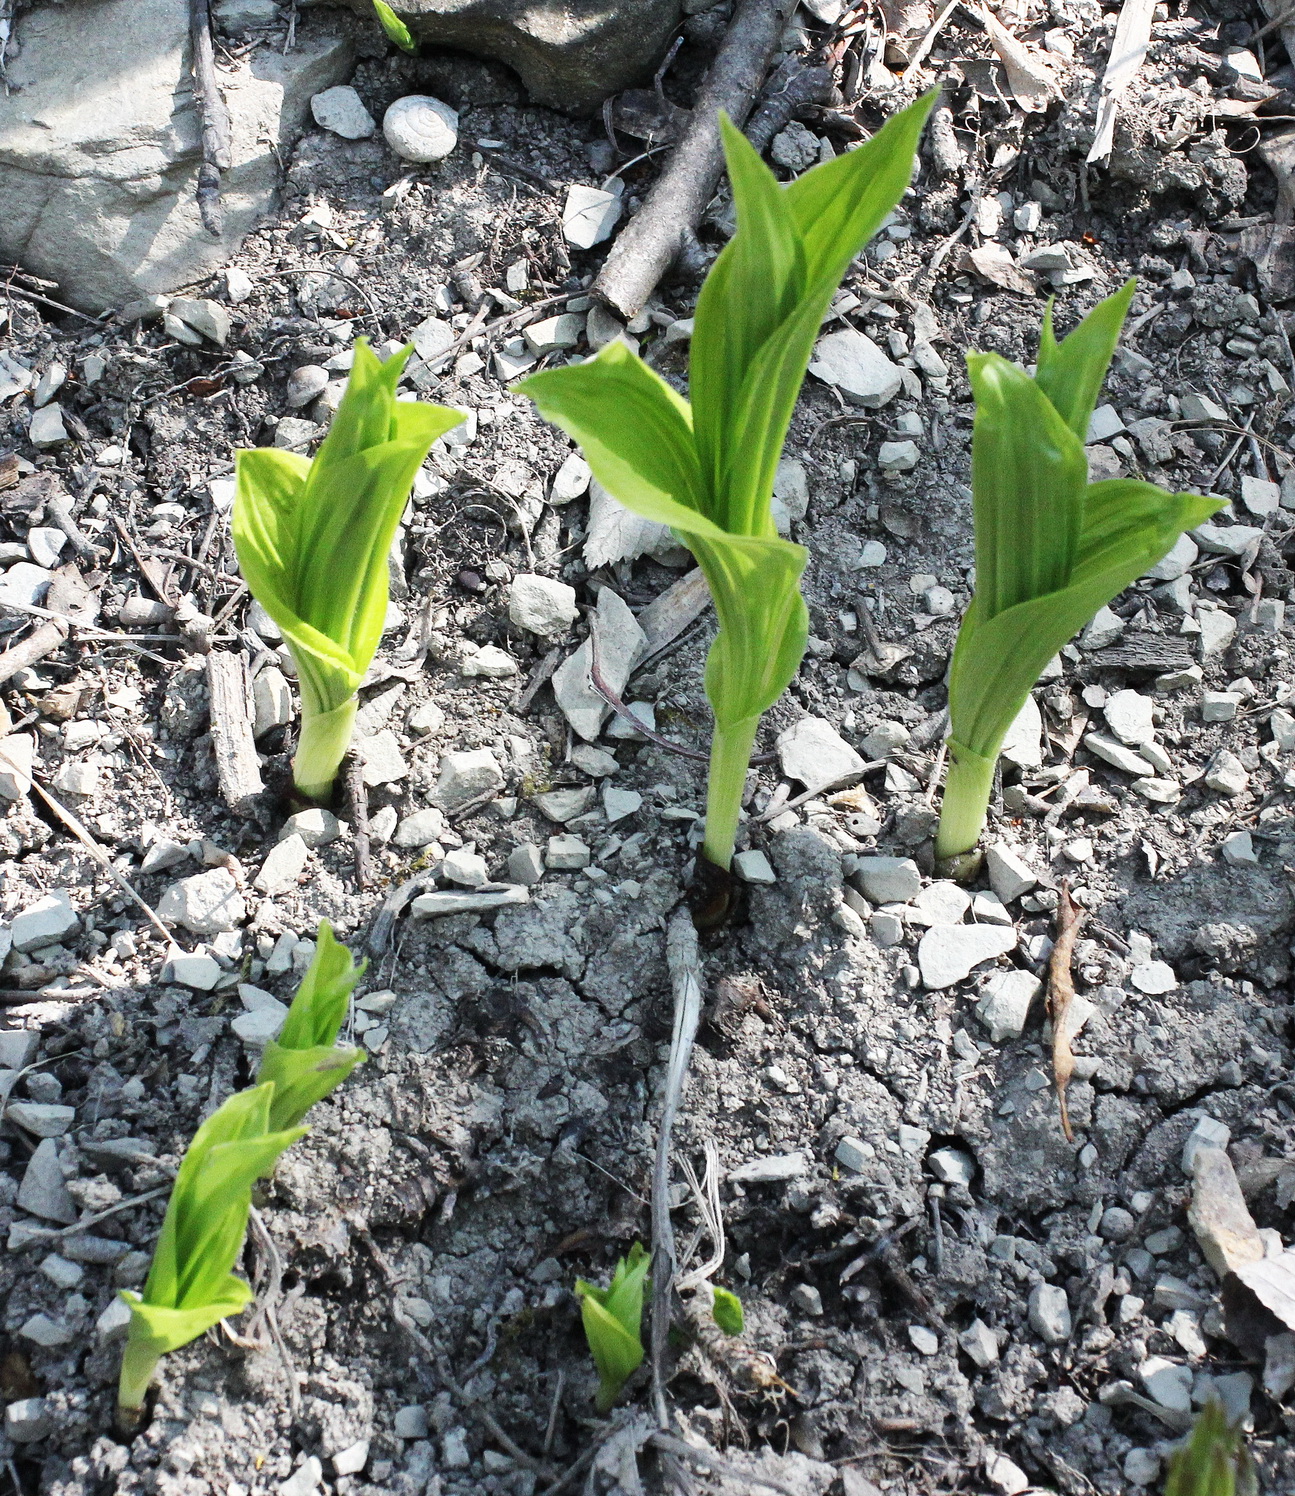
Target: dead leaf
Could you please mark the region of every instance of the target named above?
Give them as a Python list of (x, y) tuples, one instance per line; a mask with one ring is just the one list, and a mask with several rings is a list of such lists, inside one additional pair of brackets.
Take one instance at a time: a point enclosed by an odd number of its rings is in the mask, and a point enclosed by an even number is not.
[(1069, 1119), (1066, 1092), (1075, 1065), (1071, 1042), (1076, 1030), (1070, 1015), (1074, 992), (1071, 964), (1075, 943), (1088, 913), (1071, 900), (1068, 884), (1062, 882), (1057, 913), (1055, 943), (1049, 962), (1048, 1009), (1053, 1031), (1052, 1046), (1053, 1071), (1063, 1130), (1068, 1142), (1074, 1141)]
[(1150, 39), (1156, 0), (1123, 0), (1100, 93), (1094, 141), (1086, 159), (1088, 163), (1106, 161), (1110, 156), (1119, 101), (1142, 68)]
[(588, 532), (584, 547), (584, 560), (591, 569), (648, 554), (666, 564), (676, 564), (680, 557), (688, 557), (667, 526), (632, 513), (595, 481), (590, 484), (590, 507)]
[(1044, 112), (1057, 93), (1050, 70), (1038, 55), (1019, 41), (986, 8), (980, 7), (979, 14), (995, 51), (1003, 62), (1013, 96), (1020, 107), (1027, 112)]

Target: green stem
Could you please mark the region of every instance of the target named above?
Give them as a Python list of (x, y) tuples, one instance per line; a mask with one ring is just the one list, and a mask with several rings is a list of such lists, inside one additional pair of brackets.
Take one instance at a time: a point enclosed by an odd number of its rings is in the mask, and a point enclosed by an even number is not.
[(983, 757), (950, 740), (949, 747), (949, 765), (935, 850), (937, 861), (957, 856), (974, 849), (984, 826), (997, 756)]
[(729, 869), (733, 854), (746, 775), (760, 718), (759, 714), (724, 727), (717, 722), (712, 741), (709, 775), (705, 837), (703, 848), (706, 857), (725, 871)]
[(154, 1372), (161, 1358), (153, 1343), (146, 1339), (131, 1335), (124, 1350), (119, 1380), (118, 1407), (123, 1413), (138, 1414), (143, 1407)]
[(348, 748), (359, 699), (353, 695), (339, 706), (325, 713), (312, 713), (303, 705), (300, 738), (293, 761), (294, 779), (297, 790), (306, 798), (319, 803), (327, 802), (331, 797), (342, 760)]

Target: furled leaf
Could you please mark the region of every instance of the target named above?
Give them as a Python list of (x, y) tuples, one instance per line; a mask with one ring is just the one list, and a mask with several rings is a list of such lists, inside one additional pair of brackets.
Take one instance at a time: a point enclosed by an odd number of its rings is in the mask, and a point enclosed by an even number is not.
[(1241, 1429), (1231, 1425), (1221, 1404), (1212, 1398), (1198, 1416), (1189, 1441), (1171, 1457), (1164, 1496), (1258, 1496), (1257, 1476)]
[(737, 1336), (743, 1332), (744, 1324), (744, 1314), (741, 1300), (729, 1290), (717, 1286), (713, 1288), (714, 1298), (712, 1312), (715, 1323), (726, 1335)]
[(604, 1289), (578, 1278), (574, 1289), (579, 1300), (586, 1337), (600, 1380), (597, 1404), (601, 1413), (609, 1410), (628, 1378), (643, 1360), (644, 1352), (641, 1335), (642, 1307), (651, 1255), (636, 1241), (627, 1256), (618, 1262), (610, 1285)]
[(337, 942), (327, 921), (320, 921), (315, 955), (296, 993), (278, 1038), (266, 1044), (257, 1077), (257, 1084), (273, 1083), (275, 1088), (268, 1125), (274, 1130), (299, 1124), (311, 1106), (342, 1082), (365, 1057), (362, 1049), (336, 1046), (336, 1037), (346, 1017), (351, 994), (368, 962), (356, 966), (349, 949)]
[(389, 40), (406, 52), (412, 53), (417, 50), (417, 43), (406, 23), (399, 18), (386, 0), (372, 0), (379, 23)]

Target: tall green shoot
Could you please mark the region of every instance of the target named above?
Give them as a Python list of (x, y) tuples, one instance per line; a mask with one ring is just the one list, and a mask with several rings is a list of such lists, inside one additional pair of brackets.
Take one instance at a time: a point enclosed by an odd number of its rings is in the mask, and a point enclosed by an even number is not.
[(388, 39), (405, 52), (412, 53), (417, 52), (418, 44), (406, 23), (402, 20), (385, 0), (372, 0), (377, 19)]
[(1257, 1496), (1259, 1491), (1255, 1469), (1240, 1428), (1231, 1425), (1221, 1404), (1212, 1398), (1199, 1414), (1189, 1439), (1171, 1458), (1163, 1496)]
[(608, 1412), (628, 1379), (642, 1362), (644, 1355), (641, 1330), (643, 1303), (651, 1254), (636, 1241), (627, 1256), (618, 1262), (610, 1285), (604, 1289), (578, 1278), (574, 1289), (581, 1305), (582, 1320), (588, 1345), (599, 1376), (597, 1407), (602, 1414)]
[(1084, 447), (1088, 425), (1132, 297), (1135, 283), (1131, 282), (1102, 302), (1059, 344), (1052, 334), (1051, 306), (1045, 316), (1035, 376), (996, 354), (972, 353), (966, 357), (976, 405), (972, 460), (976, 561), (976, 591), (960, 627), (949, 679), (949, 768), (936, 844), (936, 856), (944, 860), (973, 850), (983, 828), (995, 766), (1005, 735), (1047, 662), (1095, 613), (1166, 554), (1184, 531), (1197, 527), (1221, 506), (1219, 499), (1172, 492), (1133, 478), (1088, 483)]
[(268, 1084), (234, 1094), (198, 1129), (179, 1167), (143, 1294), (124, 1289), (120, 1295), (132, 1311), (119, 1382), (118, 1406), (125, 1422), (137, 1421), (160, 1357), (189, 1343), (223, 1318), (242, 1312), (252, 1294), (249, 1285), (231, 1272), (244, 1242), (254, 1182), (270, 1173), (282, 1152), (307, 1131), (299, 1126), (273, 1132), (269, 1127), (274, 1087)]
[(339, 1085), (365, 1057), (362, 1049), (335, 1045), (337, 1036), (346, 1016), (352, 992), (368, 962), (357, 965), (348, 949), (336, 941), (328, 921), (319, 922), (316, 953), (296, 993), (280, 1035), (265, 1046), (256, 1084), (273, 1083), (275, 1087), (268, 1125), (272, 1131), (297, 1126), (311, 1106)]
[(740, 131), (720, 118), (738, 220), (737, 232), (713, 265), (697, 303), (690, 359), (690, 404), (619, 341), (582, 365), (541, 372), (519, 384), (544, 415), (578, 441), (598, 481), (630, 510), (670, 526), (696, 557), (709, 583), (720, 626), (706, 668), (706, 689), (714, 716), (704, 848), (705, 859), (727, 872), (732, 858), (747, 767), (761, 715), (781, 696), (800, 665), (807, 639), (807, 615), (799, 583), (808, 556), (803, 547), (779, 538), (770, 510), (774, 477), (787, 429), (823, 316), (849, 264), (881, 226), (910, 183), (917, 140), (936, 96), (928, 95), (893, 118), (868, 143), (781, 186)]
[(240, 568), (252, 594), (280, 628), (297, 668), (303, 716), (293, 769), (297, 790), (310, 801), (328, 801), (350, 740), (357, 704), (356, 694), (380, 641), (389, 601), (388, 553), (414, 478), (433, 441), (464, 419), (462, 412), (431, 404), (397, 399), (396, 387), (412, 346), (380, 362), (362, 338), (355, 345), (353, 367), (339, 408), (314, 460), (279, 448), (259, 448), (236, 453), (237, 483), (232, 528)]

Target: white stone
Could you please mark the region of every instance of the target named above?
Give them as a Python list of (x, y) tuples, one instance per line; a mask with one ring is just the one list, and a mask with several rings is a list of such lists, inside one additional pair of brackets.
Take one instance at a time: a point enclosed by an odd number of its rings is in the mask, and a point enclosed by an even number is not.
[(618, 194), (581, 184), (570, 184), (562, 214), (563, 234), (569, 244), (579, 249), (586, 250), (609, 239), (622, 214), (622, 200)]
[(443, 709), (433, 701), (423, 701), (409, 713), (408, 727), (411, 732), (421, 736), (439, 732), (444, 725), (445, 718)]
[(59, 942), (80, 930), (80, 920), (72, 906), (69, 892), (57, 888), (22, 910), (12, 921), (10, 931), (13, 948), (20, 952), (26, 952)]
[(1065, 1291), (1061, 1286), (1040, 1282), (1033, 1287), (1028, 1300), (1028, 1317), (1030, 1325), (1047, 1344), (1059, 1344), (1070, 1337), (1072, 1326), (1071, 1312)]
[(515, 883), (527, 886), (532, 886), (541, 881), (545, 870), (542, 850), (536, 844), (527, 842), (515, 847), (507, 858), (506, 867), (508, 878)]
[(516, 660), (504, 650), (492, 644), (487, 644), (466, 654), (459, 665), (463, 676), (491, 679), (508, 679), (519, 673)]
[(1189, 1178), (1193, 1177), (1196, 1158), (1201, 1150), (1207, 1148), (1226, 1149), (1230, 1141), (1231, 1131), (1228, 1125), (1208, 1115), (1202, 1115), (1184, 1141), (1181, 1164), (1183, 1173)]
[(442, 811), (432, 806), (411, 814), (400, 821), (392, 838), (394, 845), (407, 849), (420, 849), (440, 840), (446, 829), (446, 820)]
[(1108, 403), (1095, 408), (1090, 418), (1085, 440), (1089, 444), (1108, 441), (1125, 431), (1125, 425), (1115, 408)]
[(366, 1438), (353, 1443), (333, 1456), (333, 1464), (336, 1475), (347, 1476), (356, 1474), (363, 1469), (368, 1459), (370, 1447), (370, 1440)]
[(1251, 833), (1247, 831), (1236, 831), (1225, 837), (1221, 845), (1221, 853), (1224, 860), (1228, 865), (1236, 867), (1252, 867), (1258, 865), (1259, 859), (1255, 850)]
[(1222, 749), (1216, 754), (1208, 767), (1203, 781), (1206, 787), (1231, 797), (1237, 796), (1245, 791), (1249, 783), (1249, 777), (1238, 757), (1228, 750)]
[(560, 581), (534, 574), (523, 573), (514, 578), (508, 589), (510, 619), (517, 626), (545, 638), (555, 637), (565, 632), (578, 616), (575, 589)]
[(1201, 697), (1201, 717), (1203, 722), (1212, 723), (1234, 720), (1242, 699), (1238, 693), (1230, 692), (1204, 691)]
[(1154, 703), (1150, 698), (1130, 689), (1124, 689), (1113, 693), (1106, 698), (1103, 709), (1107, 724), (1121, 743), (1133, 747), (1150, 741), (1154, 735), (1154, 726), (1152, 718)]
[(404, 779), (408, 771), (394, 732), (389, 729), (384, 729), (367, 737), (356, 737), (353, 746), (354, 750), (361, 759), (363, 784), (369, 789)]
[(440, 760), (436, 799), (443, 810), (452, 812), (479, 796), (503, 788), (504, 776), (491, 750), (481, 748), (447, 753)]
[(273, 447), (288, 450), (304, 451), (318, 436), (323, 435), (323, 428), (311, 421), (290, 417), (284, 417), (276, 424)]
[(932, 1152), (927, 1158), (927, 1164), (937, 1180), (943, 1183), (970, 1186), (975, 1174), (975, 1160), (964, 1150), (949, 1145)]
[(959, 1346), (979, 1368), (985, 1369), (997, 1363), (999, 1356), (999, 1346), (997, 1338), (989, 1327), (977, 1317), (958, 1337)]
[(1012, 922), (1012, 916), (996, 893), (991, 890), (979, 891), (973, 895), (971, 909), (972, 917), (976, 922), (1009, 926)]
[(559, 824), (564, 824), (585, 814), (593, 804), (596, 793), (592, 785), (537, 793), (531, 800), (547, 819)]
[(297, 886), (309, 855), (309, 850), (304, 839), (295, 833), (276, 843), (266, 857), (253, 883), (256, 890), (270, 897), (274, 897), (288, 892)]
[(275, 1000), (263, 1006), (257, 1007), (236, 1016), (231, 1021), (231, 1027), (238, 1038), (252, 1048), (262, 1048), (279, 1035), (287, 1016), (288, 1008)]
[(809, 364), (809, 372), (839, 390), (850, 400), (867, 408), (880, 408), (893, 399), (903, 386), (902, 372), (870, 338), (851, 327), (820, 338)]
[(1164, 557), (1144, 574), (1149, 579), (1165, 582), (1173, 581), (1185, 576), (1199, 556), (1199, 548), (1187, 533), (1183, 533), (1178, 539)]
[(34, 526), (28, 530), (26, 541), (29, 553), (33, 562), (42, 568), (51, 569), (58, 565), (67, 538), (61, 530), (42, 526)]
[(904, 924), (899, 915), (891, 911), (880, 910), (873, 913), (869, 921), (869, 932), (874, 943), (880, 949), (889, 949), (900, 943), (904, 937)]
[(529, 350), (540, 357), (552, 352), (575, 348), (579, 343), (585, 329), (585, 316), (573, 313), (565, 313), (540, 320), (523, 328), (523, 336)]
[(8, 568), (0, 579), (0, 604), (11, 602), (32, 606), (42, 604), (53, 577), (49, 570), (21, 560)]
[(898, 749), (906, 747), (912, 737), (908, 728), (899, 722), (886, 720), (881, 722), (862, 739), (860, 746), (869, 759), (882, 759)]
[(98, 768), (91, 764), (79, 763), (66, 763), (60, 767), (53, 780), (54, 788), (64, 795), (74, 797), (85, 798), (96, 794), (100, 787), (100, 774)]
[(914, 1349), (924, 1356), (932, 1356), (938, 1353), (939, 1347), (939, 1340), (935, 1333), (924, 1325), (910, 1324), (907, 1328), (908, 1337)]
[(1043, 733), (1042, 717), (1036, 701), (1032, 694), (1027, 696), (1021, 708), (1009, 727), (1000, 750), (1000, 756), (1013, 766), (1023, 769), (1039, 767), (1043, 761), (1042, 737)]
[(587, 844), (577, 836), (570, 834), (557, 834), (548, 839), (545, 855), (546, 866), (551, 870), (560, 871), (569, 871), (580, 870), (590, 865), (592, 853)]
[(17, 1202), (19, 1208), (43, 1219), (66, 1225), (74, 1223), (78, 1217), (77, 1209), (66, 1187), (66, 1181), (59, 1160), (57, 1145), (53, 1139), (44, 1139), (36, 1148), (28, 1161), (18, 1193)]
[(223, 347), (227, 340), (233, 323), (228, 310), (222, 304), (208, 298), (175, 297), (169, 302), (168, 315), (178, 319), (206, 339)]
[(988, 1031), (991, 1042), (998, 1043), (1021, 1038), (1031, 1007), (1042, 990), (1042, 983), (1029, 972), (1020, 969), (995, 973), (988, 979), (977, 1003), (977, 1016)]
[(314, 849), (337, 840), (341, 834), (341, 824), (333, 813), (321, 807), (314, 807), (289, 816), (279, 834), (280, 841), (295, 835), (301, 839), (307, 848)]
[(642, 807), (642, 796), (639, 792), (615, 787), (609, 784), (604, 784), (602, 791), (603, 808), (608, 824), (613, 824), (637, 812)]
[(28, 430), (28, 438), (34, 446), (44, 449), (56, 446), (68, 440), (68, 433), (65, 426), (61, 407), (57, 404), (49, 404), (34, 410), (30, 420)]
[(376, 132), (376, 124), (354, 88), (348, 85), (336, 85), (312, 96), (311, 109), (316, 124), (348, 140), (368, 139)]
[(920, 459), (920, 450), (913, 440), (883, 442), (878, 451), (878, 466), (882, 472), (893, 473), (902, 473), (914, 470)]
[(572, 451), (562, 463), (553, 479), (548, 501), (555, 506), (562, 506), (582, 496), (588, 491), (592, 475), (590, 468), (579, 453)]
[(1197, 611), (1196, 620), (1200, 630), (1199, 641), (1199, 657), (1202, 663), (1207, 663), (1225, 652), (1235, 638), (1238, 623), (1232, 614), (1221, 608), (1201, 609)]
[(1279, 484), (1266, 479), (1247, 474), (1241, 477), (1241, 502), (1252, 515), (1263, 518), (1275, 513), (1280, 506), (1281, 489)]
[(1174, 1363), (1161, 1356), (1151, 1356), (1138, 1367), (1138, 1375), (1151, 1398), (1162, 1406), (1176, 1412), (1187, 1414), (1191, 1412), (1191, 1393), (1193, 1374), (1191, 1367)]
[[(599, 591), (596, 618), (600, 674), (613, 692), (622, 697), (631, 672), (646, 647), (646, 635), (627, 605), (610, 587), (604, 587)], [(611, 708), (592, 688), (589, 678), (592, 650), (592, 640), (587, 640), (553, 673), (552, 688), (558, 705), (575, 733), (586, 741), (595, 741)]]
[(949, 880), (938, 880), (919, 892), (914, 899), (908, 916), (911, 922), (929, 926), (958, 924), (962, 922), (971, 902), (971, 895), (957, 884)]
[(186, 953), (176, 950), (169, 957), (163, 969), (162, 980), (191, 988), (198, 991), (212, 991), (224, 973), (224, 969), (214, 957), (204, 951)]
[(856, 1173), (864, 1172), (875, 1155), (875, 1149), (869, 1144), (855, 1137), (848, 1136), (841, 1139), (834, 1150), (834, 1157), (844, 1168)]
[(984, 1462), (985, 1476), (990, 1485), (1005, 1496), (1018, 1496), (1031, 1489), (1032, 1483), (1023, 1470), (1007, 1456), (997, 1451), (986, 1451)]
[(0, 738), (0, 798), (11, 801), (17, 801), (31, 791), (34, 762), (34, 738), (31, 734), (19, 733)]
[(1206, 522), (1191, 532), (1198, 545), (1207, 552), (1237, 557), (1243, 554), (1251, 544), (1260, 538), (1264, 533), (1261, 528), (1236, 524), (1230, 525), (1219, 525)]
[(799, 780), (811, 791), (815, 792), (856, 780), (864, 770), (865, 762), (825, 719), (807, 716), (779, 734), (775, 744), (783, 772), (788, 778)]
[(1146, 759), (1110, 736), (1093, 732), (1084, 735), (1083, 742), (1085, 748), (1095, 756), (1122, 772), (1136, 776), (1147, 776), (1153, 773), (1153, 765)]
[(321, 1460), (314, 1456), (308, 1456), (288, 1478), (277, 1485), (278, 1496), (314, 1496), (320, 1485), (323, 1473)]
[(32, 1443), (44, 1438), (53, 1431), (54, 1424), (45, 1399), (40, 1397), (27, 1397), (6, 1404), (4, 1429), (5, 1435), (16, 1444)]
[(408, 95), (394, 101), (387, 109), (383, 119), (383, 134), (393, 151), (404, 160), (419, 163), (435, 162), (445, 158), (454, 150), (458, 139), (459, 114), (452, 108), (435, 97), (420, 95)]
[(66, 1105), (25, 1101), (11, 1101), (8, 1106), (5, 1114), (8, 1119), (28, 1133), (41, 1138), (56, 1138), (64, 1135), (75, 1121), (75, 1108)]
[(478, 854), (465, 848), (452, 849), (444, 856), (441, 872), (447, 880), (460, 886), (473, 888), (482, 886), (489, 881), (488, 870), (485, 860)]
[(455, 329), (449, 323), (433, 315), (428, 317), (415, 327), (409, 335), (409, 339), (414, 345), (417, 355), (426, 363), (435, 367), (456, 341)]
[(867, 899), (876, 905), (909, 903), (921, 890), (921, 872), (913, 859), (876, 856), (859, 856), (851, 879)]
[(165, 890), (157, 906), (158, 916), (165, 921), (182, 925), (196, 935), (211, 935), (236, 929), (246, 916), (246, 902), (232, 874), (227, 868), (219, 867), (178, 881)]
[(95, 1322), (96, 1337), (101, 1345), (111, 1344), (127, 1336), (132, 1315), (130, 1309), (120, 1298), (114, 1297), (109, 1302)]
[(808, 1172), (809, 1165), (807, 1156), (800, 1151), (787, 1154), (766, 1156), (754, 1159), (730, 1171), (727, 1177), (730, 1182), (750, 1184), (781, 1182), (801, 1177)]
[(1005, 905), (1028, 892), (1038, 884), (1038, 877), (1029, 867), (1017, 851), (1004, 843), (995, 843), (986, 850), (986, 867), (991, 887), (1000, 900)]
[(1016, 944), (1015, 930), (1011, 928), (985, 925), (943, 925), (930, 928), (919, 943), (917, 959), (923, 983), (928, 990), (938, 990), (951, 986), (967, 977), (976, 966), (1012, 950)]
[(778, 879), (765, 853), (757, 848), (735, 854), (733, 861), (733, 870), (736, 877), (747, 883), (761, 885), (774, 885)]
[(0, 1032), (0, 1067), (15, 1071), (23, 1069), (32, 1061), (38, 1047), (39, 1035), (33, 1030), (8, 1029)]
[(1126, 623), (1108, 607), (1103, 606), (1080, 634), (1080, 647), (1085, 650), (1096, 650), (1106, 647), (1115, 642), (1123, 635)]
[(1130, 980), (1133, 986), (1143, 993), (1156, 996), (1165, 994), (1176, 989), (1178, 985), (1178, 979), (1172, 967), (1166, 962), (1157, 960), (1143, 962), (1134, 966), (1130, 974)]
[(1225, 423), (1229, 419), (1227, 411), (1209, 397), (1191, 392), (1181, 396), (1181, 417), (1183, 422), (1196, 425), (1214, 423)]
[(1155, 1481), (1159, 1473), (1161, 1464), (1160, 1458), (1154, 1449), (1137, 1447), (1128, 1451), (1122, 1463), (1122, 1468), (1125, 1479), (1135, 1486), (1144, 1487)]
[(467, 913), (478, 914), (530, 901), (529, 891), (525, 886), (492, 884), (482, 889), (465, 889), (443, 890), (416, 897), (409, 908), (414, 918), (429, 918)]

